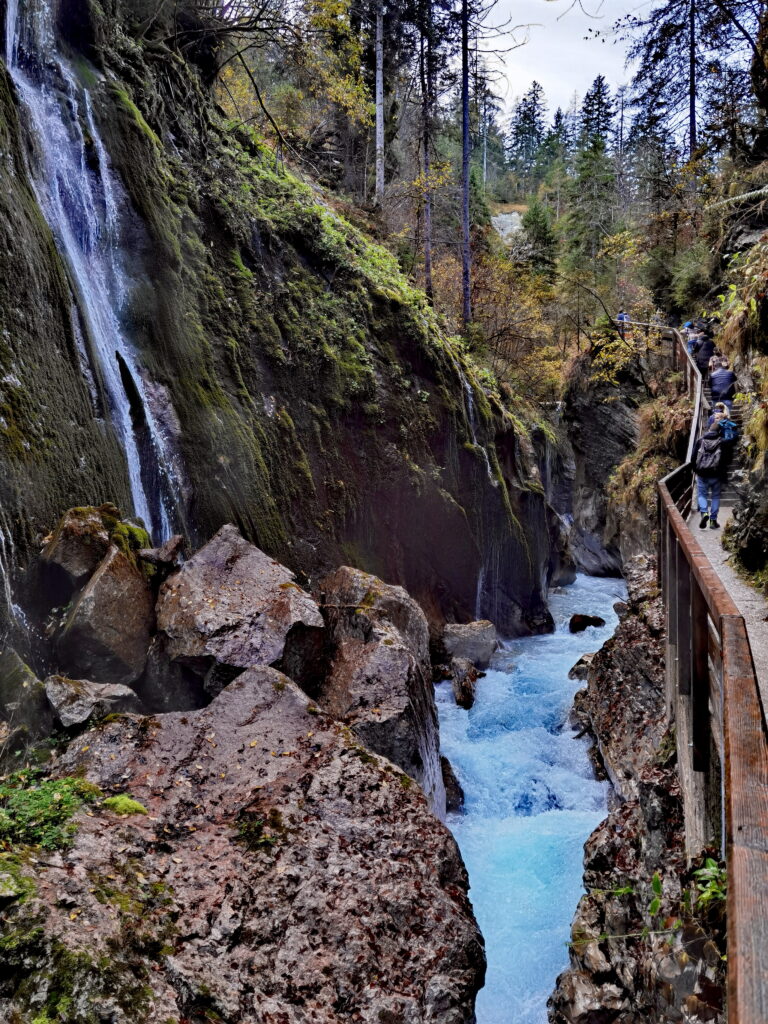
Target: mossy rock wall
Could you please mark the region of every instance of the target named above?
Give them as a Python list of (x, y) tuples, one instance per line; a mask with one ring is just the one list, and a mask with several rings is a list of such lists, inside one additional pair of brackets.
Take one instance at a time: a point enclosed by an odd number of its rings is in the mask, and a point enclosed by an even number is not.
[[(528, 487), (526, 462), (500, 409), (492, 409), (476, 387), (480, 437), (491, 452), (493, 481), (470, 438), (461, 372), (462, 357), (425, 299), (400, 273), (393, 255), (374, 245), (333, 211), (323, 193), (287, 172), (249, 130), (224, 122), (193, 68), (158, 39), (132, 37), (125, 7), (72, 0), (65, 16), (88, 21), (86, 57), (105, 73), (91, 88), (99, 127), (132, 206), (123, 227), (135, 284), (127, 325), (151, 378), (170, 396), (181, 428), (179, 442), (189, 480), (182, 516), (194, 544), (206, 540), (223, 522), (235, 522), (246, 537), (309, 578), (345, 561), (404, 585), (422, 601), (433, 619), (471, 617), (475, 612), (478, 576), (487, 559), (493, 558), (495, 610), (513, 632), (540, 627), (549, 555), (543, 498)], [(68, 467), (61, 479), (59, 506), (125, 496), (124, 481), (115, 478), (113, 495), (76, 493), (77, 471)], [(99, 431), (88, 414), (87, 393), (80, 384), (82, 429), (72, 450), (93, 450), (86, 432)]]
[[(4, 66), (0, 63), (0, 526), (6, 538), (5, 563), (25, 562), (31, 543), (55, 522), (63, 509), (73, 504), (99, 504), (108, 499), (125, 503), (128, 491), (122, 455), (110, 426), (100, 415), (100, 395), (93, 400), (83, 375), (72, 322), (72, 299), (65, 271), (26, 175), (24, 153), (27, 143), (20, 130), (17, 98)], [(0, 627), (6, 612), (0, 587)], [(9, 539), (14, 538), (17, 551), (11, 552)]]

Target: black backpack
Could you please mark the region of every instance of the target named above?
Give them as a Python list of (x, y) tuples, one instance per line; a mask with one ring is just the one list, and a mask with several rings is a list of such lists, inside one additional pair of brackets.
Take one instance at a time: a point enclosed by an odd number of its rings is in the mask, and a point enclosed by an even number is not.
[(715, 477), (719, 475), (721, 464), (721, 438), (707, 438), (703, 437), (700, 441), (694, 464), (695, 472), (701, 477)]

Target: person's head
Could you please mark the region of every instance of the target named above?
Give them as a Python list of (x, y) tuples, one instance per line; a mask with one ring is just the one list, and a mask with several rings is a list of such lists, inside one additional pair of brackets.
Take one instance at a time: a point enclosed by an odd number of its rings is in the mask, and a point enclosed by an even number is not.
[(717, 402), (714, 407), (715, 414), (719, 413), (726, 416), (728, 412), (727, 406), (722, 402)]
[(727, 369), (729, 368), (729, 361), (726, 357), (722, 357), (720, 361), (720, 364), (722, 368)]

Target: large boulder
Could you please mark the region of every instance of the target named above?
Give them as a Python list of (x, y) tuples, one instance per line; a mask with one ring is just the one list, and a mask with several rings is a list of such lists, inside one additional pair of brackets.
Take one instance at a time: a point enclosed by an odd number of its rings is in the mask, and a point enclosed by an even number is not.
[[(62, 517), (52, 534), (48, 537), (40, 556), (41, 563), (46, 570), (46, 582), (55, 588), (71, 592), (79, 588), (92, 576), (110, 548), (110, 533), (105, 525), (102, 511), (95, 506), (70, 508)], [(111, 511), (113, 507), (107, 506)]]
[(431, 677), (428, 623), (419, 605), (400, 587), (388, 585), (372, 575), (343, 566), (321, 583), (324, 611), (329, 625), (332, 648), (331, 662), (326, 676), (320, 681), (315, 694), (319, 704), (329, 713), (348, 724), (366, 746), (387, 757), (419, 782), (438, 816), (445, 813), (445, 793), (439, 758), (439, 730)]
[(407, 1021), (458, 1024), (474, 1019), (474, 999), (484, 977), (483, 945), (467, 896), (468, 878), (453, 836), (430, 812), (420, 791), (390, 762), (364, 751), (349, 733), (323, 714), (295, 684), (273, 669), (259, 668), (245, 672), (204, 709), (146, 719), (127, 715), (80, 736), (59, 761), (57, 775), (80, 775), (106, 792), (129, 793), (148, 813), (122, 817), (98, 803), (75, 815), (76, 832), (71, 848), (24, 866), (28, 895), (6, 909), (0, 922), (0, 937), (13, 952), (4, 965), (0, 1002), (1, 1020), (31, 1020), (64, 991), (85, 1017), (118, 1023), (220, 1020), (235, 1024), (327, 1024)]
[(184, 664), (202, 678), (208, 694), (215, 695), (242, 670), (257, 665), (271, 665), (283, 668), (300, 683), (307, 683), (307, 676), (319, 670), (324, 640), (324, 621), (314, 600), (297, 584), (293, 573), (245, 540), (234, 525), (226, 525), (175, 574), (161, 588), (157, 605), (157, 632), (164, 638), (165, 652), (170, 661)]
[(134, 691), (129, 687), (117, 684), (102, 684), (55, 675), (45, 679), (45, 693), (59, 723), (65, 728), (73, 728), (98, 721), (113, 713), (139, 712), (141, 708), (140, 701)]
[(131, 558), (112, 545), (96, 571), (76, 598), (57, 637), (57, 649), (62, 666), (67, 673), (79, 678), (89, 678), (102, 682), (128, 685), (138, 679), (144, 670), (154, 621), (152, 592), (147, 579)]
[(489, 620), (481, 620), (463, 624), (449, 624), (445, 626), (442, 639), (443, 648), (449, 657), (465, 659), (471, 662), (478, 668), (483, 669), (488, 667), (493, 654), (498, 646), (498, 638), (495, 626)]

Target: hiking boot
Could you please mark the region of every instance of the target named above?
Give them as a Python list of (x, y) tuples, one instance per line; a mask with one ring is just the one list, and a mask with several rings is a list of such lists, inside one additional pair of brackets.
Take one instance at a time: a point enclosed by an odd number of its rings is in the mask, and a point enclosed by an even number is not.
[(707, 513), (703, 513), (699, 524), (699, 528), (702, 529), (706, 528), (709, 517)]
[(719, 524), (715, 518), (711, 518), (709, 523), (710, 529), (717, 529), (719, 528)]

